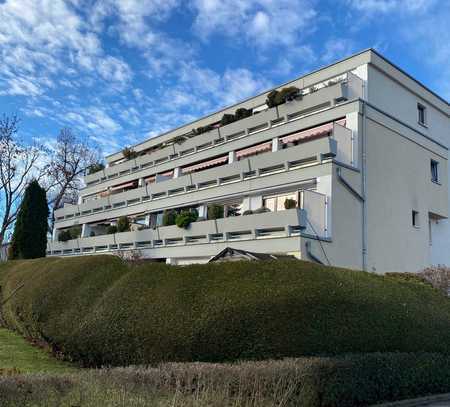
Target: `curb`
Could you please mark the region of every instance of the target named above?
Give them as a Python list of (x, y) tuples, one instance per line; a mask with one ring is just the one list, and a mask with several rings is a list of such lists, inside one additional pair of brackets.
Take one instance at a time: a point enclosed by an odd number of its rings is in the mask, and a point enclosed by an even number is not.
[(450, 393), (446, 393), (444, 394), (436, 395), (419, 398), (413, 399), (404, 400), (395, 402), (391, 402), (373, 405), (370, 407), (417, 407), (426, 406), (430, 403), (441, 402), (448, 402), (448, 406), (450, 406)]

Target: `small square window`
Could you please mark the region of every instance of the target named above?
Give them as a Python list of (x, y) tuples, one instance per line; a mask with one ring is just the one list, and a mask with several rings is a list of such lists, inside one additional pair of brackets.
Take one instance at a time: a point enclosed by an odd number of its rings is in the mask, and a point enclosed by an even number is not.
[(433, 160), (431, 160), (430, 168), (431, 172), (431, 181), (437, 183), (439, 183), (439, 164), (437, 161)]
[(423, 105), (419, 103), (418, 103), (417, 107), (418, 111), (418, 120), (419, 124), (425, 125), (426, 123), (426, 107)]
[(415, 210), (412, 210), (412, 225), (413, 227), (418, 228), (420, 226), (419, 221), (419, 212)]

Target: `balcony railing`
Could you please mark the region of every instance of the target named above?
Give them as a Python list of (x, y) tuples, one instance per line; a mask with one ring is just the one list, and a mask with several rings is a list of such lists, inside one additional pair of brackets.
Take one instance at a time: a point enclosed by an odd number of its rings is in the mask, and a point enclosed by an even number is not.
[(274, 108), (268, 109), (252, 116), (210, 131), (179, 144), (174, 144), (153, 152), (125, 162), (107, 168), (103, 170), (85, 177), (85, 181), (88, 187), (139, 172), (166, 162), (170, 162), (194, 153), (249, 135), (280, 125), (284, 124), (329, 107), (340, 102), (362, 96), (362, 90), (361, 79), (348, 72), (346, 80), (321, 88), (314, 92), (306, 95), (300, 100), (291, 101)]
[(305, 209), (292, 209), (276, 212), (272, 212), (212, 220), (193, 222), (188, 229), (182, 229), (176, 226), (165, 226), (133, 232), (127, 232), (70, 240), (66, 242), (48, 242), (48, 255), (70, 255), (107, 252), (116, 250), (135, 249), (146, 249), (206, 243), (226, 242), (240, 240), (249, 240), (298, 236), (302, 230), (307, 230), (306, 213)]
[[(254, 156), (223, 166), (206, 170), (138, 188), (97, 200), (89, 201), (79, 205), (67, 206), (55, 212), (57, 223), (70, 220), (74, 222), (80, 218), (96, 214), (95, 219), (90, 217), (87, 221), (95, 221), (115, 216), (114, 210), (136, 205), (136, 210), (143, 210), (137, 206), (145, 203), (147, 211), (149, 202), (182, 194), (193, 193), (207, 188), (224, 186), (233, 182), (242, 182), (250, 178), (256, 178), (289, 171), (319, 162), (324, 158), (335, 157), (338, 151), (336, 139), (324, 137), (307, 143), (270, 153)], [(339, 131), (343, 130), (347, 132), (347, 137), (351, 139), (351, 131), (339, 125)], [(239, 193), (239, 189), (235, 184), (234, 191)], [(116, 216), (123, 216), (122, 212)]]

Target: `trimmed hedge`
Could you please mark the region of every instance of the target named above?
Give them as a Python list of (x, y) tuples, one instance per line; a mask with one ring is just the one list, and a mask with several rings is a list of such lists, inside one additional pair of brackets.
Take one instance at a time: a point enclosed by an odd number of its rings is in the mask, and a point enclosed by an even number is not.
[(21, 283), (26, 283), (3, 307), (3, 316), (9, 326), (30, 337), (44, 340), (68, 357), (90, 366), (140, 364), (167, 361), (228, 361), (242, 359), (263, 359), (314, 355), (373, 352), (450, 352), (450, 301), (438, 291), (425, 285), (396, 280), (368, 273), (328, 267), (296, 260), (216, 263), (178, 267), (157, 263), (130, 266), (113, 256), (88, 256), (73, 258), (55, 258), (8, 262), (0, 266), (0, 275), (3, 298), (7, 298)]
[(280, 405), (294, 407), (338, 407), (365, 406), (380, 402), (399, 400), (447, 392), (450, 387), (450, 357), (437, 354), (374, 353), (363, 355), (351, 355), (333, 358), (305, 358), (235, 363), (237, 364), (177, 363), (162, 364), (155, 367), (136, 367), (88, 370), (70, 375), (33, 375), (0, 377), (0, 405), (4, 407), (52, 405), (67, 406), (90, 405), (120, 405), (135, 406), (139, 399), (139, 405), (168, 405), (176, 397), (178, 406), (230, 406), (267, 407)]

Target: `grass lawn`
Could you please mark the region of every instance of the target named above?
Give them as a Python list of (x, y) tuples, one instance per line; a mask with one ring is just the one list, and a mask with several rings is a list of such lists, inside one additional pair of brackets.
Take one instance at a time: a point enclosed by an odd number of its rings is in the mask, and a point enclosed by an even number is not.
[(33, 346), (16, 333), (0, 327), (0, 376), (3, 371), (8, 371), (15, 369), (22, 373), (53, 372), (63, 373), (75, 371), (75, 368), (66, 363), (57, 360), (43, 350)]

